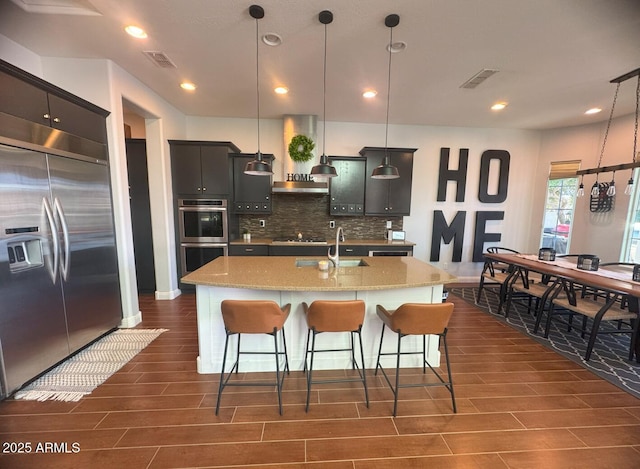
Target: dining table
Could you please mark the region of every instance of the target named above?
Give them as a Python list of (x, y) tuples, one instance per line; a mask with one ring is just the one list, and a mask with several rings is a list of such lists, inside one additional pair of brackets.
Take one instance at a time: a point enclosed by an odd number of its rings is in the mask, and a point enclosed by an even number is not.
[[(541, 260), (538, 254), (501, 254), (484, 252), (485, 259), (549, 276), (558, 277), (595, 289), (624, 295), (628, 302), (630, 311), (639, 311), (640, 295), (640, 282), (634, 281), (630, 273), (601, 267), (596, 270), (584, 270), (577, 267), (576, 256), (565, 257), (557, 256), (552, 260)], [(636, 361), (640, 362), (640, 335), (635, 342), (635, 351)]]

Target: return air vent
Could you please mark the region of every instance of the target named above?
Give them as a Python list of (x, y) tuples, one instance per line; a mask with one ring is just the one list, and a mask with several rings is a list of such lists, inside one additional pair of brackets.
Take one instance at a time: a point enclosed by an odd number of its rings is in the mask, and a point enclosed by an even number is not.
[(158, 66), (162, 68), (177, 68), (175, 64), (162, 52), (156, 51), (143, 51), (144, 54)]
[(460, 88), (472, 89), (476, 87), (490, 77), (499, 71), (495, 69), (483, 69), (477, 73), (461, 85)]

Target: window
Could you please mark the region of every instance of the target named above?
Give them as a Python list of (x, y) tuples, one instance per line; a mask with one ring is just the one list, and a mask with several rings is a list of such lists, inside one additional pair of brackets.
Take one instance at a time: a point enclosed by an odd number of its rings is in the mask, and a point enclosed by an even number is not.
[[(638, 183), (634, 184), (634, 190), (631, 196), (632, 203), (629, 204), (629, 212), (625, 232), (625, 240), (623, 244), (623, 251), (621, 257), (623, 262), (640, 263), (640, 192), (637, 187)], [(638, 180), (638, 171), (634, 170), (633, 178), (635, 182)]]
[(575, 175), (580, 166), (580, 161), (568, 161), (551, 163), (545, 205), (543, 228), (541, 235), (540, 247), (549, 247), (555, 249), (557, 254), (565, 254), (569, 252), (572, 223), (575, 208), (578, 179)]

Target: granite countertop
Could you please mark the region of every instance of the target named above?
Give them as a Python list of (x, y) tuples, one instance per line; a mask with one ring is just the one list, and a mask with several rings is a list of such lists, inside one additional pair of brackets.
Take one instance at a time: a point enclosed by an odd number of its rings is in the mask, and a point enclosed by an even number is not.
[[(389, 241), (385, 239), (347, 239), (339, 243), (342, 245), (352, 245), (350, 246), (358, 245), (391, 246), (414, 246), (415, 243), (408, 241)], [(236, 245), (269, 245), (273, 243), (272, 238), (252, 238), (250, 242), (246, 242), (241, 238), (230, 241), (229, 244)], [(277, 243), (280, 245), (290, 245), (294, 246), (307, 245), (319, 245), (317, 244), (292, 242), (287, 244)], [(327, 239), (327, 245), (335, 245), (335, 239)]]
[(345, 257), (341, 256), (340, 260), (362, 259), (368, 266), (329, 268), (329, 272), (322, 272), (315, 266), (296, 267), (297, 259), (310, 260), (326, 260), (326, 257), (260, 256), (222, 256), (182, 278), (182, 282), (189, 284), (264, 290), (297, 291), (325, 291), (382, 290), (440, 285), (455, 282), (457, 277), (413, 257)]

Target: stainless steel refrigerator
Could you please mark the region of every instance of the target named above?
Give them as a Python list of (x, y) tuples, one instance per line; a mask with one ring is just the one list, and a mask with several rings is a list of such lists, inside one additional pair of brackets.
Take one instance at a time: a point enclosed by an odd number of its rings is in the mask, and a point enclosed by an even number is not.
[(100, 336), (117, 327), (121, 319), (121, 307), (108, 166), (105, 161), (68, 152), (48, 149), (39, 150), (38, 145), (4, 144), (7, 140), (0, 139), (0, 363), (1, 398), (7, 396), (38, 375)]

